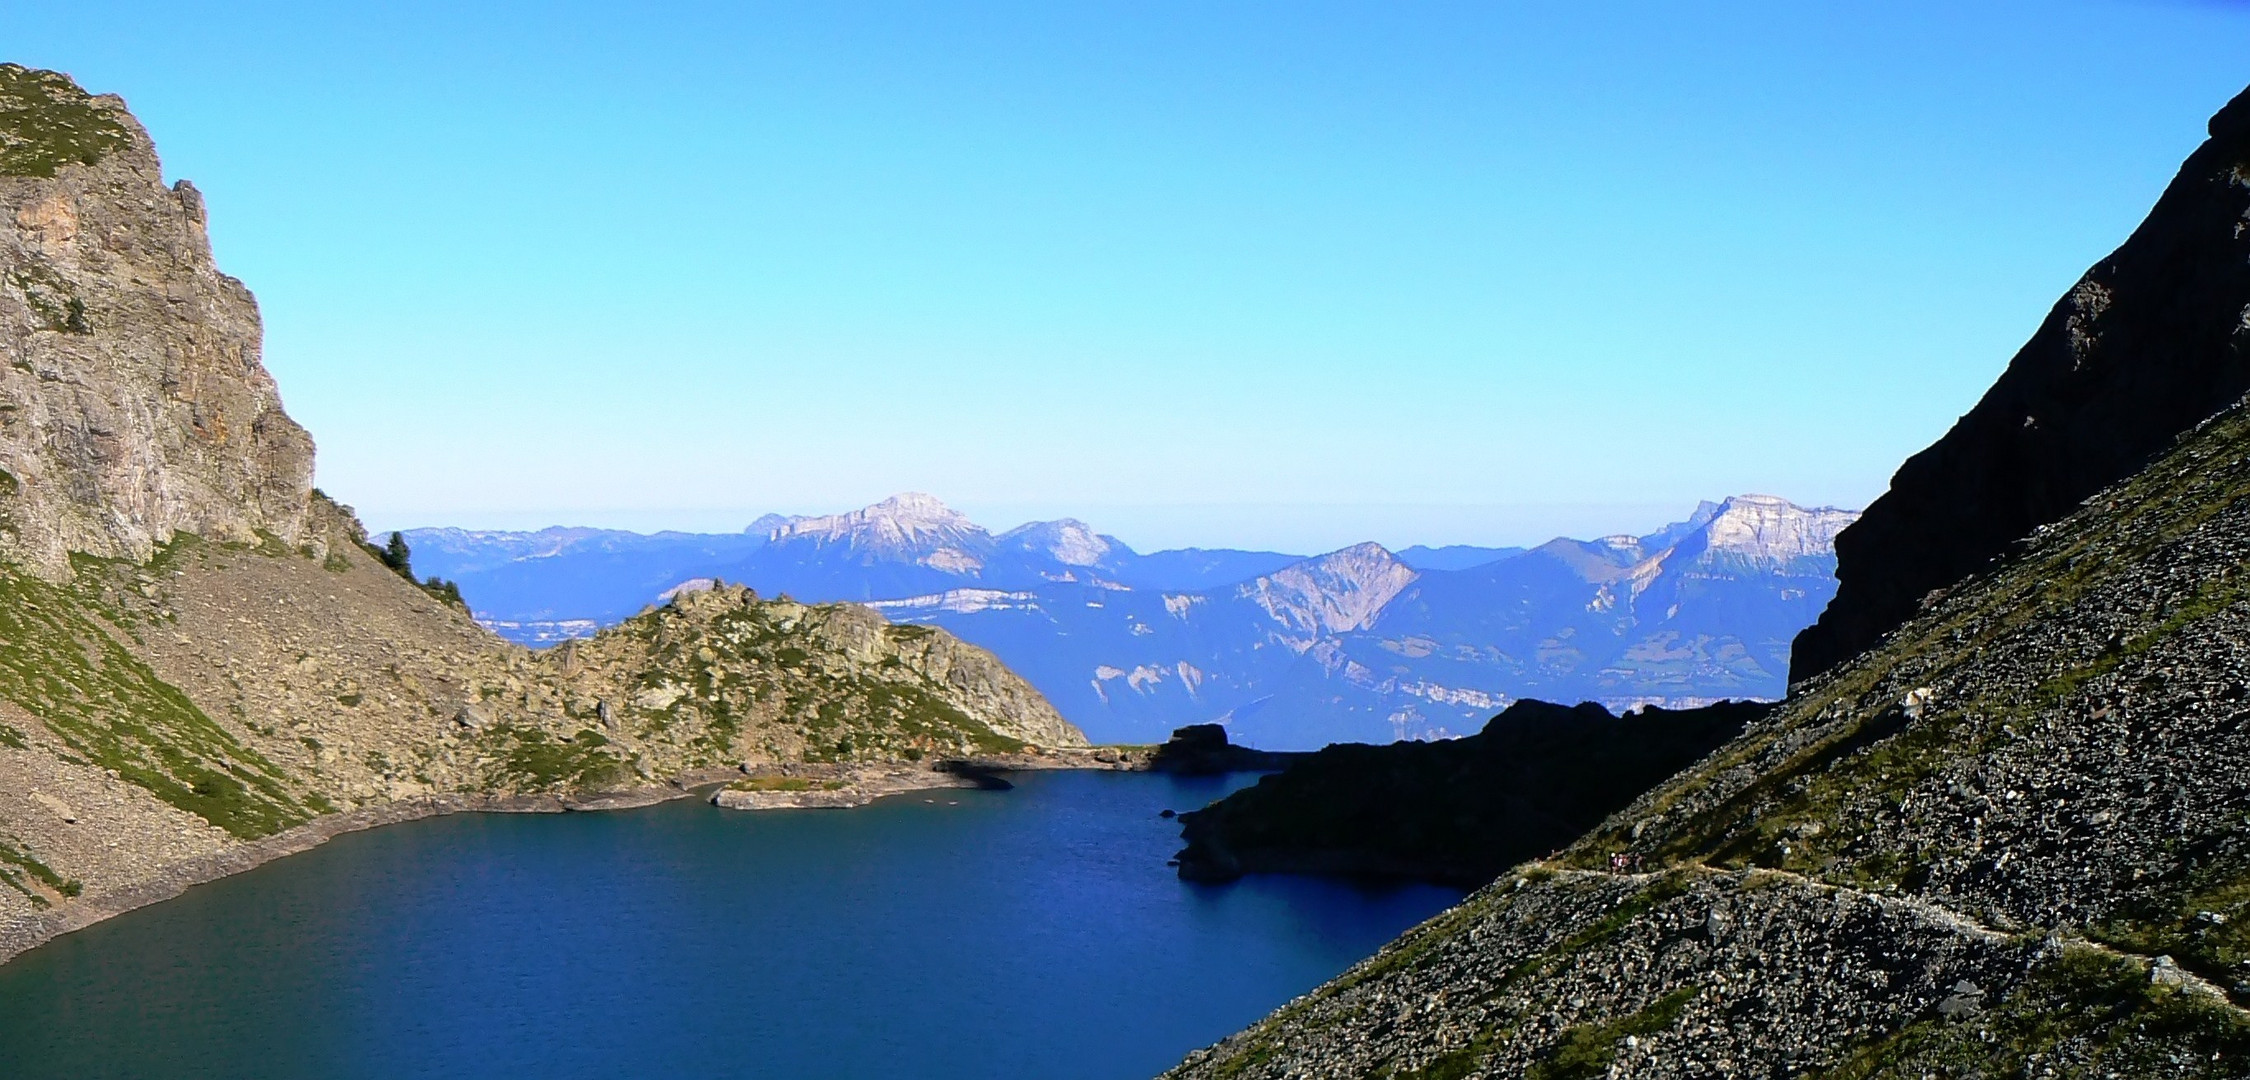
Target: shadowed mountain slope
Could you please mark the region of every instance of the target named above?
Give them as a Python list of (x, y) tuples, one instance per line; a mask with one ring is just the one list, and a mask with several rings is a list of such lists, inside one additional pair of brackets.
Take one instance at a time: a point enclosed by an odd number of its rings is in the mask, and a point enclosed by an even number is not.
[(1473, 887), (1484, 884), (1514, 864), (1559, 849), (1657, 783), (1736, 735), (1771, 706), (1737, 701), (1677, 712), (1651, 707), (1619, 717), (1590, 702), (1571, 707), (1526, 700), (1510, 706), (1475, 735), (1445, 742), (1405, 742), (1381, 746), (1339, 743), (1285, 764), (1285, 769), (1206, 808), (1181, 815), (1186, 849), (1178, 856), (1182, 878), (1217, 881), (1260, 872), (1332, 873), (1423, 878)]
[[(1799, 683), (1791, 697), (1719, 750), (1648, 792), (1554, 859), (1524, 865), (1318, 991), (1181, 1065), (1175, 1077), (1693, 1077), (2250, 1077), (2250, 577), (2250, 405), (2238, 405), (2171, 438), (2150, 463), (2009, 548), (2012, 554), (1923, 601), (1872, 648)], [(2181, 331), (2192, 336), (2239, 315), (2240, 297), (2182, 291)], [(2017, 447), (1954, 443), (1967, 474), (2002, 476)], [(2250, 176), (2250, 155), (2237, 139), (2223, 156), (2207, 145), (2194, 164)], [(2121, 263), (2159, 279), (2111, 278), (2115, 294), (2154, 295), (2167, 263)], [(2194, 366), (2208, 358), (2148, 340), (2144, 363)], [(1916, 523), (1898, 501), (1889, 513), (1918, 535), (1954, 529), (1954, 512)], [(1616, 851), (1639, 856), (1650, 872), (1617, 872), (1608, 859)], [(2243, 118), (2240, 98), (2213, 125), (2223, 140)]]
[(2137, 471), (2185, 429), (2230, 405), (2250, 389), (2250, 229), (2250, 90), (2209, 121), (2210, 139), (2188, 159), (2148, 216), (2123, 245), (2096, 265), (2061, 299), (1991, 389), (1944, 437), (1903, 464), (1886, 492), (1837, 541), (1837, 598), (1795, 644), (1790, 680), (1801, 681), (1853, 656), (1909, 617), (1923, 597), (1976, 571), (2035, 528), (2062, 518), (2088, 495)]

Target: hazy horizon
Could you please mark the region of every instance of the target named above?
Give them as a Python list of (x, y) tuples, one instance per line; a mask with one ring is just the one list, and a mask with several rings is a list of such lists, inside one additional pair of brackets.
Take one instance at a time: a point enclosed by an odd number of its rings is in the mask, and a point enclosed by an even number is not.
[[(928, 492), (995, 534), (1026, 524), (1073, 517), (1143, 553), (1182, 548), (1229, 548), (1315, 555), (1372, 540), (1395, 552), (1416, 546), (1530, 547), (1561, 537), (1587, 540), (1610, 535), (1645, 535), (1687, 518), (1696, 505), (1567, 504), (1540, 506), (1361, 506), (1348, 508), (1256, 505), (1145, 507), (1078, 505), (1047, 513), (1017, 505), (972, 506)], [(426, 520), (406, 514), (367, 521), (374, 533), (440, 528), (531, 533), (546, 528), (598, 528), (636, 532), (739, 533), (764, 513), (812, 517), (848, 512), (879, 501), (881, 497), (847, 505), (741, 513), (727, 510), (580, 512), (566, 518), (538, 513), (470, 515), (459, 520)], [(1326, 532), (1313, 533), (1287, 518), (1290, 513), (1318, 515)], [(1144, 528), (1130, 536), (1105, 524), (1114, 517), (1137, 520)], [(1267, 543), (1259, 536), (1323, 536), (1309, 544)], [(1733, 492), (1709, 496), (1712, 501), (1743, 494), (1786, 494), (1767, 492)], [(1366, 524), (1358, 532), (1338, 521)], [(1792, 500), (1809, 509), (1826, 506)]]
[(1137, 545), (1310, 548), (1355, 540), (1497, 544), (1631, 528), (1728, 492), (1769, 491), (1806, 504), (1862, 506), (1977, 399), (2062, 293), (2133, 228), (2246, 76), (2250, 7), (2186, 2), (1548, 7), (1537, 5), (692, 5), (623, 9), (590, 4), (206, 9), (98, 1), (12, 12), (13, 57), (127, 98), (176, 176), (204, 192), (219, 266), (258, 293), (283, 400), (320, 443), (320, 484), (376, 522), (590, 521), (683, 527), (777, 510), (841, 510), (905, 489), (938, 493), (984, 520), (1078, 515)]

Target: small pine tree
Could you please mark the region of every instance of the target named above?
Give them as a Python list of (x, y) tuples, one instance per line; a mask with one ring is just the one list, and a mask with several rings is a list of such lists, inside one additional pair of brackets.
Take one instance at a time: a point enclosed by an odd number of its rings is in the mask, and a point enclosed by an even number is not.
[(415, 580), (411, 568), (409, 546), (400, 532), (395, 531), (390, 534), (387, 544), (380, 555), (381, 561), (388, 567), (411, 581)]

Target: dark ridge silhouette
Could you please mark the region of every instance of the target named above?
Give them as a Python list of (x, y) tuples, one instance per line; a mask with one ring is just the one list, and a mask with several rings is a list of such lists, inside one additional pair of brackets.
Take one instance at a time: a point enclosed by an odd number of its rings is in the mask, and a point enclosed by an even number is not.
[(1218, 881), (1258, 872), (1306, 872), (1419, 878), (1472, 887), (1489, 881), (1511, 866), (1568, 844), (1652, 786), (1739, 734), (1745, 725), (1773, 707), (1767, 703), (1727, 702), (1685, 711), (1651, 707), (1616, 717), (1595, 702), (1568, 707), (1525, 699), (1494, 717), (1479, 734), (1450, 741), (1331, 745), (1204, 809), (1181, 815), (1186, 848), (1177, 859), (1181, 878)]
[(2250, 392), (2250, 366), (2243, 351), (2250, 324), (2250, 89), (2211, 118), (2208, 141), (2190, 156), (2141, 226), (2062, 298), (1982, 399), (1942, 439), (1903, 463), (1885, 494), (1837, 538), (1839, 591), (1817, 623), (1794, 639), (1789, 683), (1794, 686), (1862, 652), (1912, 615), (1927, 595), (1967, 578), (2039, 527), (2060, 520), (2095, 492), (2139, 471), (2185, 432)]

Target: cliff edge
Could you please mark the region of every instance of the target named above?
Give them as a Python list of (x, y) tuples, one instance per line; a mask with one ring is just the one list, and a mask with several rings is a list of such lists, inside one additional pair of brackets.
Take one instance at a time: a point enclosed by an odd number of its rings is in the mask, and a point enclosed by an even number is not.
[(89, 96), (59, 74), (0, 64), (0, 287), (0, 505), (0, 555), (56, 580), (65, 574), (69, 552), (144, 560), (180, 532), (222, 542), (256, 542), (262, 532), (293, 546), (306, 538), (313, 467), (312, 439), (284, 413), (275, 383), (261, 364), (261, 323), (250, 291), (213, 265), (202, 196), (186, 180), (166, 187), (151, 139), (115, 96)]
[(1817, 623), (1796, 637), (1790, 658), (1792, 686), (1849, 659), (1907, 620), (1930, 593), (1952, 586), (2005, 553), (2010, 544), (2074, 511), (2082, 500), (2140, 470), (2186, 429), (2232, 405), (2250, 386), (2250, 105), (2248, 89), (2208, 121), (2209, 139), (2189, 157), (2142, 224), (2065, 295), (1980, 401), (1939, 441), (1902, 464), (1885, 493), (1836, 538), (1838, 592)]

